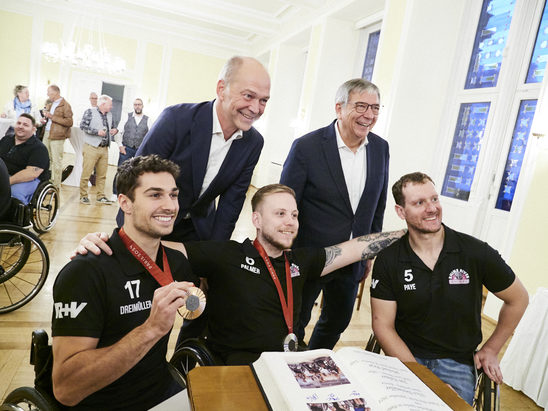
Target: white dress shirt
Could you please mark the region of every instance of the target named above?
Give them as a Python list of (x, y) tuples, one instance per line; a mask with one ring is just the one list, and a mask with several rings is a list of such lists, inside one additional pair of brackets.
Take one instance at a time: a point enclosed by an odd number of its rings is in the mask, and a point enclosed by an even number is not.
[(217, 107), (217, 100), (214, 101), (213, 108), (213, 118), (212, 137), (208, 160), (206, 171), (204, 178), (202, 187), (200, 192), (200, 196), (204, 193), (218, 173), (223, 162), (234, 140), (243, 138), (243, 130), (238, 130), (227, 140), (225, 140), (221, 126), (218, 118), (216, 109)]
[(355, 153), (345, 144), (341, 136), (337, 122), (335, 126), (338, 150), (352, 209), (354, 213), (356, 212), (361, 196), (364, 190), (367, 174), (366, 146), (368, 142), (367, 136), (358, 148)]

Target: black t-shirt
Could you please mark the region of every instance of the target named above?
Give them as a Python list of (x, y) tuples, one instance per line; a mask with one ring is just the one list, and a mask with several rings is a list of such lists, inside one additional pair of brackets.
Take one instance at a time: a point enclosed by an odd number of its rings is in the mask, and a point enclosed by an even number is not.
[(380, 252), (374, 265), (371, 288), (371, 297), (397, 302), (396, 331), (414, 355), (423, 358), (451, 358), (464, 362), (469, 362), (475, 349), (482, 342), (481, 319), (482, 285), (492, 292), (502, 291), (513, 283), (515, 275), (498, 253), (486, 243), (468, 235), (453, 230), (445, 226), (445, 238), (443, 247), (433, 271), (426, 266), (410, 247), (408, 234), (384, 250)]
[[(64, 267), (57, 277), (53, 289), (54, 307), (52, 323), (52, 336), (77, 336), (99, 338), (97, 348), (106, 347), (117, 342), (135, 328), (145, 322), (149, 315), (154, 292), (160, 285), (127, 250), (115, 230), (108, 243), (113, 251), (112, 257), (105, 254), (79, 256)], [(84, 399), (76, 408), (81, 409), (147, 409), (166, 399), (173, 391), (174, 382), (168, 369), (166, 356), (169, 333), (167, 333), (136, 365), (116, 381)], [(165, 248), (174, 280), (198, 283), (199, 279), (193, 275), (187, 259), (177, 251)], [(156, 263), (162, 267), (162, 252), (159, 251)]]
[[(258, 353), (265, 351), (283, 351), (283, 341), (288, 332), (277, 290), (264, 262), (249, 239), (242, 243), (226, 241), (189, 242), (185, 244), (189, 260), (196, 275), (207, 278), (209, 288), (207, 301), (209, 314), (208, 321), (208, 338), (214, 349), (220, 352), (247, 351)], [(301, 308), (302, 290), (307, 279), (319, 277), (325, 265), (325, 250), (321, 248), (300, 248), (287, 253), (292, 277), (293, 295), (293, 321), (296, 326)], [(285, 266), (285, 260), (283, 256), (271, 260), (281, 284), (286, 299), (287, 297)]]
[(33, 135), (28, 140), (21, 144), (15, 145), (15, 135), (11, 135), (0, 139), (0, 156), (6, 164), (8, 171), (11, 176), (24, 169), (28, 166), (32, 166), (40, 168), (46, 171), (49, 169), (49, 156), (48, 151), (44, 144)]
[(9, 181), (9, 174), (6, 166), (3, 160), (0, 158), (0, 221), (5, 221), (9, 216), (7, 215), (10, 208), (11, 200), (11, 187)]

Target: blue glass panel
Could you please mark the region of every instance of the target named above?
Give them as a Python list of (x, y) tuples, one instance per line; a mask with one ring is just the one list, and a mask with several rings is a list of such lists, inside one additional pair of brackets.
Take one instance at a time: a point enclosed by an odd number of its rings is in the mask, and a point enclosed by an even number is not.
[(380, 30), (378, 30), (369, 34), (368, 42), (364, 64), (362, 75), (362, 78), (371, 81), (377, 52), (380, 35)]
[(503, 53), (506, 43), (515, 4), (515, 0), (484, 0), (475, 38), (474, 45), (465, 84), (465, 89), (496, 87), (502, 61)]
[(510, 211), (514, 196), (523, 161), (530, 131), (537, 104), (537, 100), (522, 100), (520, 106), (507, 158), (505, 169), (503, 174), (495, 207), (501, 210)]
[(548, 8), (546, 3), (545, 5), (543, 13), (537, 34), (535, 45), (531, 59), (526, 81), (526, 83), (537, 83), (542, 82), (548, 58)]
[(449, 197), (466, 201), (468, 200), (481, 148), (482, 140), (489, 112), (490, 102), (481, 102), (479, 103), (465, 103), (461, 104), (449, 159), (442, 189), (442, 195)]

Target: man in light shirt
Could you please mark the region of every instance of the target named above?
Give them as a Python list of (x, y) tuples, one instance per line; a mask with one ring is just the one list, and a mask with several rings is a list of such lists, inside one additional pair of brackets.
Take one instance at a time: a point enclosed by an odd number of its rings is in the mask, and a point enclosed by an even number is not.
[[(352, 79), (339, 86), (335, 99), (336, 120), (326, 127), (314, 131), (296, 140), (293, 145), (284, 164), (280, 182), (295, 189), (299, 214), (300, 229), (295, 245), (299, 247), (323, 247), (367, 234), (381, 231), (386, 201), (388, 178), (389, 154), (388, 143), (371, 131), (377, 120), (380, 108), (380, 93), (375, 85), (363, 79)], [(299, 324), (296, 330), (300, 343), (304, 345), (304, 329), (309, 322), (312, 308), (321, 290), (323, 290), (323, 303), (322, 312), (308, 343), (310, 349), (323, 348), (332, 349), (350, 322), (359, 283), (370, 270), (370, 261), (366, 260), (343, 268), (327, 278), (308, 282), (303, 291), (303, 298)]]
[(46, 106), (43, 112), (45, 124), (45, 130), (43, 140), (44, 145), (47, 147), (49, 153), (51, 172), (51, 178), (54, 185), (59, 190), (62, 178), (64, 145), (65, 139), (70, 138), (71, 128), (73, 124), (73, 113), (70, 105), (60, 94), (60, 88), (56, 85), (50, 85), (47, 90), (49, 102)]
[[(194, 240), (229, 240), (243, 205), (253, 172), (263, 146), (263, 136), (251, 126), (263, 113), (270, 95), (270, 78), (262, 64), (254, 58), (236, 56), (229, 59), (221, 71), (216, 88), (217, 98), (212, 101), (190, 104), (180, 104), (168, 107), (162, 112), (147, 134), (136, 155), (156, 154), (179, 165), (182, 170), (177, 180), (180, 211), (171, 234), (163, 238), (180, 242)], [(200, 334), (205, 324), (198, 324), (207, 316), (203, 315), (199, 319), (182, 327), (189, 332), (182, 333), (179, 340)], [(120, 212), (117, 223), (122, 224)]]

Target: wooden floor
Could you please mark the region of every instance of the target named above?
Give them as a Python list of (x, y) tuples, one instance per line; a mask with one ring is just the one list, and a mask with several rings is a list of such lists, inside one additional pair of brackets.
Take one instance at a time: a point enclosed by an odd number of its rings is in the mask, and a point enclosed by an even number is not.
[[(52, 297), (52, 284), (57, 273), (69, 260), (69, 256), (79, 240), (88, 232), (101, 231), (111, 232), (114, 227), (117, 209), (115, 205), (107, 206), (94, 204), (95, 197), (93, 188), (91, 194), (92, 205), (79, 204), (79, 192), (77, 187), (61, 186), (61, 209), (57, 223), (51, 232), (41, 236), (48, 250), (51, 262), (49, 277), (43, 289), (30, 303), (16, 311), (0, 316), (0, 404), (9, 392), (18, 387), (25, 386), (32, 386), (34, 377), (32, 368), (29, 364), (30, 335), (33, 329), (44, 328), (50, 335), (51, 329)], [(337, 346), (364, 346), (371, 332), (371, 321), (367, 286), (359, 312), (355, 311), (350, 327), (346, 330)], [(502, 410), (539, 410), (532, 400), (506, 386), (502, 386)], [(248, 236), (253, 237), (253, 229), (250, 223), (250, 212), (249, 201), (246, 201), (242, 216), (236, 227), (233, 238), (241, 240)], [(172, 353), (181, 320), (178, 318), (169, 342), (170, 349), (168, 356)], [(484, 321), (484, 335), (488, 338), (494, 327), (489, 322)], [(111, 182), (115, 167), (110, 167), (107, 182)], [(318, 315), (318, 309), (315, 308), (311, 323), (314, 324)], [(111, 188), (108, 184), (106, 190), (108, 196)], [(306, 331), (310, 335), (311, 325)]]

